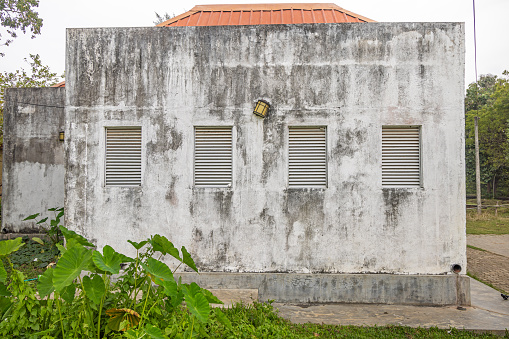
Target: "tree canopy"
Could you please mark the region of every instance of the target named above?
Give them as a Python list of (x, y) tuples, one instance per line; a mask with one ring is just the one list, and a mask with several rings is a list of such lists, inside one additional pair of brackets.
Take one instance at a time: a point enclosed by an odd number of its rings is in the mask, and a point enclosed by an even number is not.
[(474, 118), (479, 116), (479, 137), (481, 168), (481, 182), (485, 185), (487, 193), (496, 198), (497, 187), (504, 187), (509, 190), (509, 86), (509, 74), (506, 70), (501, 78), (491, 75), (483, 75), (478, 82), (469, 85), (465, 100), (466, 124), (466, 157), (467, 189), (475, 180), (474, 127)]
[[(0, 25), (6, 28), (6, 30), (8, 37), (3, 36), (0, 30), (0, 46), (7, 46), (10, 44), (20, 31), (24, 34), (28, 31), (30, 31), (33, 38), (41, 32), (42, 20), (34, 9), (39, 6), (39, 0), (0, 0)], [(5, 54), (0, 52), (2, 57)]]

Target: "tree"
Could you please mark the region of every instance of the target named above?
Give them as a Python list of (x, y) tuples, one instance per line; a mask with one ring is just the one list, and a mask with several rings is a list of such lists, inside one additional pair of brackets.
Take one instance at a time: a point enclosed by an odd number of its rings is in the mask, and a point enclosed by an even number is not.
[[(39, 4), (39, 0), (0, 0), (0, 25), (7, 29), (8, 38), (3, 37), (0, 31), (0, 46), (8, 46), (17, 36), (17, 34), (20, 30), (24, 35), (27, 30), (31, 31), (33, 38), (40, 33), (42, 25), (43, 25), (42, 20), (34, 10)], [(4, 55), (4, 53), (0, 53), (0, 57)]]
[(3, 145), (3, 117), (4, 99), (5, 89), (12, 87), (22, 88), (27, 87), (48, 87), (58, 82), (60, 78), (57, 74), (50, 71), (49, 67), (42, 64), (39, 55), (30, 54), (30, 60), (24, 59), (30, 66), (30, 71), (26, 71), (22, 68), (13, 72), (6, 72), (0, 73), (0, 125), (1, 129), (0, 134), (0, 145)]
[(473, 151), (474, 117), (479, 116), (479, 135), (481, 166), (481, 182), (486, 185), (487, 190), (495, 199), (497, 192), (497, 188), (501, 183), (507, 185), (509, 166), (509, 82), (507, 78), (509, 74), (506, 70), (503, 74), (505, 78), (489, 75), (481, 76), (481, 81), (469, 85), (465, 101), (466, 111), (466, 143), (467, 185), (475, 179), (475, 171), (473, 165)]
[(155, 11), (156, 19), (156, 20), (152, 22), (156, 25), (157, 25), (170, 19), (175, 16), (173, 15), (171, 15), (166, 12), (164, 15), (160, 15), (156, 12)]

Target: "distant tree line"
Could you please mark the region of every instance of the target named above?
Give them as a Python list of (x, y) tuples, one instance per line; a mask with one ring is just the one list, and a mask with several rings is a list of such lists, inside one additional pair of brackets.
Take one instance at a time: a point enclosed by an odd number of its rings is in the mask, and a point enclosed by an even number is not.
[(466, 94), (465, 101), (466, 173), (467, 194), (475, 194), (475, 155), (474, 132), (474, 117), (479, 116), (479, 140), (482, 194), (484, 198), (490, 198), (509, 197), (509, 71), (504, 71), (501, 77), (494, 75), (481, 75), (477, 83), (471, 83), (468, 87)]

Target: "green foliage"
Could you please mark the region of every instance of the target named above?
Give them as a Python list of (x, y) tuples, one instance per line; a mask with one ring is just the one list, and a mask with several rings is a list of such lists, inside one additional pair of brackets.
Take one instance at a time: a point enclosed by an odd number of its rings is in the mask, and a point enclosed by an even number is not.
[(92, 279), (90, 276), (83, 276), (83, 284), (84, 290), (87, 296), (94, 304), (99, 305), (101, 300), (106, 292), (106, 288), (103, 279), (99, 275), (94, 275)]
[(0, 241), (0, 256), (6, 256), (16, 251), (21, 247), (24, 245), (22, 238), (16, 238), (16, 239)]
[(481, 181), (485, 188), (485, 192), (495, 197), (497, 193), (497, 187), (509, 188), (509, 88), (509, 83), (507, 70), (502, 79), (491, 75), (481, 76), (479, 83), (470, 83), (465, 100), (466, 114), (465, 119), (467, 187), (471, 193), (475, 187), (475, 163), (474, 140), (474, 118), (479, 116), (479, 141), (481, 168)]
[[(9, 37), (5, 39), (0, 32), (0, 46), (7, 46), (13, 42), (13, 39), (17, 37), (17, 34), (20, 30), (24, 35), (28, 29), (32, 34), (32, 38), (41, 33), (42, 21), (35, 9), (39, 4), (39, 0), (0, 0), (0, 25), (5, 28)], [(4, 53), (0, 53), (1, 57)]]
[(10, 254), (9, 257), (15, 269), (19, 269), (25, 265), (32, 265), (38, 268), (45, 268), (52, 262), (54, 262), (59, 253), (58, 249), (50, 244), (38, 241), (34, 238), (30, 239), (26, 237), (20, 238), (22, 239), (24, 246), (15, 252)]
[(107, 245), (103, 249), (104, 257), (99, 251), (94, 251), (92, 258), (94, 263), (100, 270), (114, 274), (118, 274), (120, 270), (120, 264), (126, 261), (122, 259), (128, 257), (123, 256), (119, 253), (115, 252), (111, 246)]
[(89, 267), (92, 256), (92, 251), (82, 246), (75, 246), (66, 251), (59, 260), (54, 270), (53, 277), (53, 286), (57, 292), (61, 292), (63, 288), (71, 284), (85, 268)]
[[(38, 296), (30, 283), (25, 281), (25, 275), (15, 269), (9, 259), (15, 252), (31, 246), (42, 246), (35, 241), (21, 247), (19, 239), (4, 245), (4, 258), (10, 266), (9, 285), (0, 285), (0, 337), (19, 338), (176, 338), (302, 338), (319, 336), (325, 338), (348, 337), (385, 337), (389, 338), (424, 337), (428, 334), (438, 338), (449, 336), (445, 330), (428, 330), (399, 327), (376, 327), (372, 328), (317, 325), (295, 325), (280, 317), (270, 303), (238, 304), (229, 309), (211, 308), (210, 303), (221, 303), (211, 292), (194, 283), (186, 284), (174, 279), (172, 270), (164, 263), (154, 258), (155, 254), (165, 253), (173, 257), (180, 254), (166, 237), (158, 235), (140, 243), (130, 242), (137, 251), (136, 257), (132, 259), (115, 251), (111, 246), (104, 246), (102, 253), (90, 247), (87, 239), (62, 227), (62, 231), (67, 240), (65, 246), (59, 245), (65, 250), (54, 268), (47, 269), (37, 282)], [(188, 252), (183, 248), (179, 265), (194, 264)], [(119, 262), (130, 262), (124, 272), (119, 274), (113, 283), (111, 277), (120, 266)], [(472, 335), (454, 331), (455, 335), (469, 339)]]
[[(54, 218), (47, 222), (49, 218), (47, 217), (37, 220), (40, 215), (40, 213), (33, 214), (23, 219), (23, 221), (36, 220), (36, 225), (40, 225), (44, 230), (46, 234), (49, 238), (52, 244), (52, 245), (57, 244), (60, 240), (60, 236), (59, 236), (61, 232), (59, 228), (61, 221), (62, 216), (63, 218), (64, 212), (64, 208), (51, 208), (47, 210), (54, 213)], [(33, 240), (42, 244), (42, 240), (38, 238), (33, 238)]]
[[(21, 251), (22, 239), (0, 242), (0, 256), (4, 255), (10, 266), (10, 285), (0, 285), (0, 311), (7, 320), (0, 322), (0, 337), (10, 335), (17, 337), (44, 336), (61, 338), (74, 337), (86, 338), (93, 337), (119, 337), (123, 334), (128, 337), (136, 337), (165, 338), (166, 320), (178, 313), (183, 317), (179, 327), (181, 331), (186, 337), (206, 334), (206, 327), (211, 319), (219, 317), (217, 311), (211, 311), (210, 303), (221, 303), (211, 292), (201, 288), (195, 283), (188, 285), (174, 279), (172, 270), (163, 262), (153, 257), (154, 253), (167, 254), (179, 260), (179, 265), (189, 265), (191, 269), (196, 269), (194, 262), (187, 250), (182, 246), (182, 255), (165, 236), (156, 235), (139, 243), (129, 241), (137, 250), (136, 258), (130, 258), (116, 251), (110, 246), (104, 246), (102, 253), (93, 248), (93, 244), (84, 237), (58, 224), (63, 214), (63, 210), (53, 209), (57, 214), (52, 225), (58, 228), (65, 238), (65, 247), (57, 242), (54, 247), (62, 250), (54, 268), (47, 269), (37, 282), (38, 299), (30, 283), (25, 280), (23, 274), (15, 269), (7, 256)], [(122, 263), (130, 263), (124, 273), (117, 277), (114, 284), (111, 280), (111, 275), (120, 273)], [(37, 241), (30, 241), (30, 249), (37, 253), (42, 245)], [(27, 315), (27, 310), (32, 312), (29, 320), (18, 325), (15, 320)], [(37, 220), (39, 214), (30, 215), (26, 220)], [(19, 299), (22, 292), (24, 299)]]

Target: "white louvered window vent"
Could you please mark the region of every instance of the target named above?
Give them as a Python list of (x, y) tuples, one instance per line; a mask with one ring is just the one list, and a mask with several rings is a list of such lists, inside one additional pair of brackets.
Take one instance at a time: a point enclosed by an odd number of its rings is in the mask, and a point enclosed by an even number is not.
[(195, 187), (231, 187), (232, 183), (232, 126), (228, 127), (195, 127), (194, 181)]
[(141, 170), (142, 138), (141, 127), (125, 127), (121, 128), (113, 127), (106, 127), (106, 139), (105, 182), (106, 186), (141, 186)]
[(420, 128), (411, 126), (403, 127), (397, 126), (382, 126), (382, 186), (409, 187), (421, 187), (421, 160), (420, 137)]
[(290, 188), (321, 187), (327, 187), (327, 140), (326, 127), (298, 127), (289, 127), (289, 173), (288, 175)]

